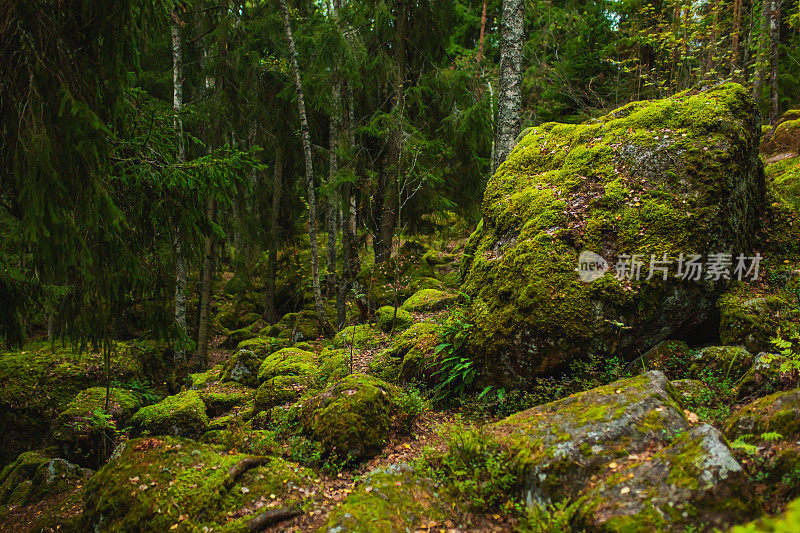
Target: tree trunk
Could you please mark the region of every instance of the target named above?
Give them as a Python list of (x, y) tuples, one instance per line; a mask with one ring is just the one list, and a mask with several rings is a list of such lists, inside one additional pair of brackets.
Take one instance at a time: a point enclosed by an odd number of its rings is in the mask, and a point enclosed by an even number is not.
[(513, 148), (521, 127), (521, 98), (524, 20), (524, 0), (503, 0), (502, 5), (503, 10), (501, 23), (499, 92), (498, 97), (498, 117), (496, 125), (495, 144), (495, 155), (492, 164), (492, 174), (494, 174), (499, 166), (506, 158)]
[(764, 77), (765, 58), (767, 46), (768, 30), (770, 19), (770, 10), (771, 0), (762, 0), (762, 6), (761, 29), (758, 40), (757, 48), (756, 60), (753, 77), (753, 98), (758, 104), (761, 100), (761, 95)]
[(399, 178), (403, 172), (402, 165), (404, 142), (404, 87), (406, 71), (406, 61), (408, 30), (408, 15), (406, 1), (398, 1), (396, 7), (394, 51), (395, 75), (394, 88), (394, 95), (392, 111), (394, 126), (387, 155), (387, 164), (381, 180), (381, 201), (379, 205), (379, 221), (376, 235), (373, 235), (373, 246), (376, 263), (383, 263), (390, 259), (395, 226), (397, 205), (399, 200), (398, 191)]
[(316, 227), (316, 201), (314, 183), (313, 163), (310, 134), (306, 113), (303, 90), (297, 58), (297, 54), (291, 28), (288, 9), (285, 0), (279, 0), (292, 67), (302, 136), (302, 142), (304, 151), (307, 197), (309, 205), (308, 222), (308, 230), (310, 239), (311, 255), (312, 281), (315, 305), (319, 323), (323, 332), (329, 333), (331, 328), (326, 319), (321, 292), (319, 276), (319, 257)]
[(775, 126), (779, 118), (778, 91), (778, 70), (781, 14), (781, 0), (771, 0), (770, 18), (769, 25), (769, 88), (770, 92), (769, 121), (770, 125)]
[(337, 251), (337, 225), (339, 206), (337, 188), (333, 186), (337, 179), (338, 169), (338, 162), (339, 136), (341, 121), (341, 86), (338, 80), (333, 83), (332, 92), (332, 108), (329, 125), (329, 181), (327, 204), (328, 209), (326, 218), (327, 234), (327, 267), (326, 290), (328, 295), (333, 294), (337, 283), (336, 275)]
[[(177, 221), (174, 246), (176, 284), (175, 285), (175, 309), (174, 314), (178, 338), (174, 355), (177, 373), (180, 377), (184, 373), (186, 366), (186, 343), (187, 339), (186, 324), (186, 297), (187, 283), (186, 260), (183, 241), (184, 237), (181, 222)], [(174, 124), (178, 137), (178, 152), (176, 160), (178, 165), (184, 164), (186, 157), (182, 119), (180, 115), (183, 105), (183, 74), (182, 47), (178, 14), (173, 10), (171, 27), (173, 60), (173, 94)]]
[[(198, 323), (198, 342), (196, 354), (200, 367), (205, 371), (209, 364), (208, 357), (209, 331), (211, 298), (213, 281), (214, 253), (216, 243), (213, 235), (209, 235), (205, 239), (201, 284), (200, 305), (200, 311)], [(212, 223), (216, 222), (217, 200), (210, 198), (207, 200), (206, 213), (208, 220)]]
[(477, 63), (480, 64), (482, 59), (484, 44), (485, 31), (487, 12), (487, 0), (484, 0), (483, 3), (481, 21), (479, 44), (477, 59)]
[(742, 77), (736, 72), (739, 70), (740, 52), (740, 39), (742, 14), (743, 0), (734, 0), (733, 27), (732, 31), (731, 54), (731, 63), (730, 67), (731, 77), (735, 79), (739, 79)]
[(283, 154), (281, 146), (277, 144), (273, 174), (273, 182), (272, 199), (270, 216), (268, 270), (267, 275), (266, 298), (264, 316), (265, 321), (271, 324), (278, 322), (277, 309), (275, 303), (275, 293), (277, 266), (277, 254), (279, 242), (279, 215), (283, 176)]
[[(345, 210), (342, 228), (342, 240), (343, 260), (342, 271), (337, 298), (337, 325), (340, 330), (344, 327), (346, 320), (346, 302), (347, 294), (357, 275), (359, 268), (358, 253), (356, 239), (356, 197), (353, 185), (349, 183), (345, 183), (342, 188), (342, 203)], [(349, 82), (346, 82), (347, 119), (345, 123), (346, 135), (350, 157), (354, 157), (355, 139), (354, 101), (352, 87)], [(354, 161), (350, 160), (348, 164), (354, 169)]]

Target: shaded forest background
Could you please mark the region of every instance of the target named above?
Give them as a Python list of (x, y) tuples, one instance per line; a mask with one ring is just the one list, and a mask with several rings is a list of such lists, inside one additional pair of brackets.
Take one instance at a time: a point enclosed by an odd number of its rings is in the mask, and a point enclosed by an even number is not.
[[(314, 306), (324, 331), (338, 330), (349, 322), (348, 308), (364, 304), (357, 275), (365, 264), (390, 264), (397, 258), (401, 237), (413, 234), (464, 235), (478, 222), (484, 184), (505, 153), (497, 148), (503, 100), (518, 99), (519, 114), (508, 123), (514, 138), (521, 128), (552, 121), (578, 122), (603, 114), (628, 101), (668, 96), (688, 88), (732, 80), (751, 87), (766, 123), (774, 125), (783, 111), (797, 106), (800, 89), (799, 4), (788, 1), (520, 1), (409, 0), (308, 2), (167, 1), (1, 0), (0, 19), (0, 340), (13, 347), (36, 335), (113, 349), (113, 340), (142, 336), (171, 341), (178, 369), (207, 367), (211, 281), (223, 269), (234, 274), (227, 282), (264, 295), (259, 307), (268, 324), (286, 313)], [(517, 20), (522, 56), (519, 91), (509, 96), (499, 80)], [(323, 299), (336, 300), (336, 316), (325, 313)], [(281, 275), (296, 281), (288, 285), (275, 282)]]

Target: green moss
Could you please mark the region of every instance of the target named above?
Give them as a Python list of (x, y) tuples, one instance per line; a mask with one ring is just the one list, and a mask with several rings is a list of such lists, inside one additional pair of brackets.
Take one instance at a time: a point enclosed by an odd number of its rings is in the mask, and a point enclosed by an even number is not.
[(21, 454), (15, 461), (5, 467), (0, 474), (0, 504), (5, 504), (18, 506), (32, 503), (56, 494), (60, 494), (73, 489), (83, 481), (91, 471), (84, 469), (61, 458), (52, 458), (49, 451), (39, 450)]
[[(394, 305), (396, 296), (398, 303), (402, 302), (420, 288), (433, 284), (440, 284), (440, 282), (432, 281), (434, 273), (432, 267), (421, 259), (421, 254), (401, 254), (396, 265), (394, 260), (379, 264), (365, 264), (357, 278), (358, 282), (364, 289), (367, 297), (373, 306), (378, 307), (386, 305)], [(399, 270), (399, 276), (396, 280), (396, 266)]]
[(282, 317), (278, 324), (283, 330), (289, 332), (288, 339), (293, 343), (312, 340), (319, 338), (322, 333), (319, 327), (319, 323), (316, 313), (310, 310), (304, 310), (297, 313), (288, 313)]
[(320, 353), (319, 378), (321, 383), (326, 384), (343, 378), (350, 374), (350, 365), (351, 351), (348, 349), (330, 349), (326, 348)]
[(247, 531), (247, 522), (260, 512), (257, 503), (263, 497), (273, 494), (286, 506), (302, 504), (300, 500), (290, 496), (292, 489), (309, 484), (313, 478), (308, 471), (274, 457), (265, 465), (249, 470), (228, 487), (226, 482), (228, 471), (248, 456), (238, 453), (230, 453), (228, 448), (221, 450), (212, 446), (172, 437), (132, 439), (87, 483), (82, 531), (98, 529), (117, 531), (138, 530), (146, 523), (149, 531), (170, 531), (175, 523), (177, 531), (199, 531), (205, 530), (226, 531)]
[(691, 362), (686, 376), (694, 379), (715, 380), (719, 382), (735, 382), (741, 378), (753, 364), (754, 356), (741, 346), (711, 346), (693, 352)]
[(309, 378), (306, 376), (288, 375), (279, 375), (263, 382), (259, 387), (255, 397), (254, 408), (256, 412), (265, 411), (269, 411), (274, 407), (296, 401), (307, 390), (309, 383)]
[(441, 524), (449, 514), (448, 503), (442, 496), (432, 480), (418, 476), (407, 465), (394, 465), (371, 473), (364, 478), (356, 490), (346, 498), (342, 505), (334, 510), (322, 530), (361, 533), (387, 533), (425, 529), (428, 524)]
[(190, 390), (166, 398), (157, 404), (141, 408), (131, 419), (132, 435), (168, 435), (192, 437), (199, 437), (207, 426), (209, 421), (203, 401), (198, 392)]
[(92, 440), (96, 437), (100, 437), (104, 432), (106, 421), (95, 417), (96, 412), (110, 414), (117, 427), (122, 428), (136, 411), (142, 406), (142, 400), (137, 394), (125, 389), (110, 388), (108, 410), (106, 410), (106, 387), (94, 387), (79, 392), (60, 415), (54, 425), (53, 436), (58, 442), (72, 446), (78, 445), (81, 441)]
[(780, 294), (756, 294), (746, 284), (738, 284), (721, 297), (717, 304), (720, 311), (720, 341), (726, 345), (743, 345), (753, 353), (771, 350), (770, 340), (787, 320), (797, 320), (800, 316), (798, 309), (784, 296)]
[(406, 394), (402, 390), (375, 377), (362, 374), (353, 374), (340, 380), (316, 395), (306, 399), (297, 408), (301, 427), (304, 434), (321, 443), (326, 452), (344, 458), (356, 459), (377, 454), (387, 442), (391, 432), (407, 426), (407, 417), (414, 415), (404, 410)]
[(370, 372), (384, 380), (392, 382), (403, 381), (418, 381), (424, 377), (422, 373), (426, 363), (433, 358), (435, 346), (439, 344), (438, 327), (432, 323), (421, 322), (414, 324), (394, 340), (391, 345), (370, 363)]
[(406, 329), (412, 325), (414, 321), (412, 315), (408, 312), (399, 308), (395, 311), (395, 307), (385, 306), (378, 309), (375, 314), (375, 317), (378, 328), (385, 332), (389, 333), (392, 329), (393, 324), (395, 331), (401, 331)]
[(693, 328), (714, 314), (713, 300), (723, 284), (684, 284), (658, 278), (623, 284), (609, 275), (588, 285), (581, 281), (575, 271), (580, 250), (594, 250), (613, 262), (623, 253), (660, 257), (665, 253), (673, 257), (688, 250), (714, 251), (720, 249), (748, 250), (765, 189), (756, 154), (755, 109), (743, 87), (727, 83), (704, 92), (688, 91), (666, 100), (633, 103), (596, 120), (577, 125), (547, 124), (531, 129), (488, 183), (483, 204), (483, 226), (467, 247), (462, 290), (471, 300), (470, 309), (476, 328), (469, 347), (487, 375), (506, 384), (523, 384), (530, 376), (557, 371), (579, 356), (615, 354), (625, 358), (656, 344), (667, 332)]
[(275, 337), (266, 337), (260, 336), (241, 342), (237, 347), (238, 350), (249, 350), (255, 353), (260, 358), (264, 358), (280, 349), (288, 347), (290, 343), (287, 339), (283, 339)]
[(311, 377), (317, 374), (318, 370), (316, 354), (302, 350), (291, 348), (284, 348), (273, 353), (266, 358), (261, 365), (258, 372), (258, 382), (262, 383), (278, 376), (287, 375)]
[(777, 516), (760, 519), (745, 525), (736, 526), (730, 530), (730, 533), (788, 533), (800, 530), (800, 498), (789, 503), (785, 512)]
[(403, 302), (401, 309), (410, 313), (414, 312), (418, 313), (440, 311), (457, 300), (458, 296), (450, 293), (433, 289), (424, 289), (415, 293)]
[(198, 392), (210, 417), (216, 417), (229, 412), (237, 407), (246, 405), (254, 397), (254, 393), (252, 389), (239, 383), (231, 382), (225, 383), (217, 383), (212, 386)]
[(800, 438), (800, 389), (776, 393), (756, 400), (744, 406), (732, 415), (725, 429), (726, 436), (732, 440), (745, 435), (753, 435), (757, 437), (762, 434), (769, 432), (779, 433), (783, 438), (788, 440)]

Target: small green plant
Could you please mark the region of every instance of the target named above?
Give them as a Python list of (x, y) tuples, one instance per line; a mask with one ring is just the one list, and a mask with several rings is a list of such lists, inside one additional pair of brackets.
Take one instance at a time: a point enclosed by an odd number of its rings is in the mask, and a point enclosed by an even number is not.
[(148, 380), (139, 381), (137, 380), (130, 380), (126, 381), (112, 380), (111, 385), (113, 387), (132, 391), (138, 394), (146, 405), (156, 403), (162, 399), (153, 388), (152, 382)]
[(553, 503), (546, 505), (536, 503), (532, 506), (526, 508), (522, 514), (518, 531), (525, 533), (569, 533), (577, 530), (572, 525), (578, 510), (583, 502), (583, 499), (572, 501), (566, 499), (559, 502)]
[(473, 361), (463, 354), (463, 348), (471, 333), (474, 324), (468, 322), (462, 311), (456, 310), (442, 327), (440, 335), (443, 340), (435, 349), (436, 358), (432, 364), (436, 367), (432, 375), (437, 383), (434, 387), (434, 401), (439, 402), (460, 398), (473, 383), (476, 376), (476, 372)]

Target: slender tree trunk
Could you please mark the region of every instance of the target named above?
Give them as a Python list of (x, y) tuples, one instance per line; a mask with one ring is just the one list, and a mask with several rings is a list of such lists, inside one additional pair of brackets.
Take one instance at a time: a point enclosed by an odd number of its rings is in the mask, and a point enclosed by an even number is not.
[(770, 10), (771, 0), (762, 0), (762, 7), (761, 28), (758, 39), (756, 59), (753, 78), (753, 97), (758, 104), (761, 100), (761, 95), (764, 77), (765, 60), (768, 38), (768, 31), (770, 19)]
[[(342, 240), (343, 260), (342, 271), (337, 298), (337, 325), (340, 330), (344, 327), (346, 320), (346, 301), (348, 292), (356, 277), (359, 269), (358, 260), (358, 253), (356, 239), (356, 197), (352, 183), (345, 183), (342, 188), (342, 203), (345, 211), (342, 226)], [(348, 81), (345, 86), (347, 106), (347, 121), (344, 122), (346, 131), (344, 136), (347, 140), (350, 157), (354, 159), (355, 139), (354, 110), (354, 101), (352, 87)], [(354, 169), (354, 163), (352, 159), (347, 163)]]
[(492, 175), (512, 150), (520, 130), (521, 122), (521, 98), (524, 20), (524, 0), (503, 0), (502, 5), (503, 10), (501, 24), (499, 92), (498, 97), (498, 116), (496, 125), (495, 144), (495, 155), (492, 164)]
[(270, 218), (269, 239), (270, 247), (268, 259), (268, 265), (266, 295), (264, 318), (268, 323), (273, 324), (278, 321), (277, 311), (275, 303), (275, 294), (277, 263), (277, 254), (279, 242), (279, 215), (283, 176), (283, 154), (281, 146), (277, 144), (276, 149), (273, 176), (273, 185)]
[(481, 23), (479, 43), (477, 59), (477, 63), (480, 64), (482, 59), (484, 46), (485, 29), (487, 16), (487, 0), (484, 0), (482, 10)]
[[(196, 355), (200, 366), (204, 371), (209, 366), (208, 356), (210, 311), (213, 280), (214, 258), (214, 252), (216, 245), (216, 241), (213, 235), (205, 237), (200, 296), (200, 311), (198, 325), (198, 342)], [(212, 223), (216, 222), (217, 201), (210, 197), (207, 201), (206, 212), (207, 218)]]
[(778, 91), (778, 71), (781, 15), (781, 0), (771, 0), (770, 18), (769, 25), (769, 86), (770, 94), (769, 117), (769, 122), (772, 126), (776, 125), (779, 118)]
[[(186, 366), (186, 353), (185, 346), (187, 338), (186, 325), (186, 301), (187, 281), (186, 260), (184, 246), (184, 235), (179, 220), (176, 226), (174, 248), (176, 282), (175, 287), (175, 309), (174, 313), (178, 336), (175, 352), (176, 371), (179, 375), (185, 372)], [(184, 163), (186, 159), (182, 119), (180, 114), (183, 107), (183, 73), (182, 46), (179, 23), (179, 18), (177, 12), (173, 11), (171, 28), (172, 38), (173, 66), (173, 93), (174, 125), (178, 135), (178, 148), (177, 161), (179, 165)]]
[(319, 276), (319, 256), (316, 227), (316, 201), (314, 183), (313, 163), (310, 134), (306, 113), (303, 90), (297, 58), (297, 54), (292, 32), (288, 9), (285, 0), (279, 0), (292, 67), (302, 136), (302, 142), (304, 151), (307, 197), (309, 205), (308, 224), (311, 252), (312, 283), (316, 310), (320, 326), (323, 332), (329, 333), (331, 328), (326, 319), (321, 292)]
[(732, 31), (731, 52), (731, 61), (730, 68), (731, 76), (735, 79), (740, 79), (740, 74), (737, 73), (739, 69), (740, 61), (740, 41), (743, 0), (734, 0), (733, 27)]
[(394, 126), (387, 155), (387, 163), (381, 184), (382, 194), (379, 215), (379, 225), (377, 235), (373, 235), (373, 247), (375, 254), (375, 263), (382, 263), (390, 260), (392, 243), (394, 235), (397, 205), (399, 201), (398, 190), (399, 177), (402, 173), (402, 164), (404, 144), (404, 106), (407, 44), (408, 32), (408, 9), (405, 0), (400, 0), (396, 5), (394, 51), (395, 75), (394, 88), (394, 97), (392, 110)]
[(339, 200), (338, 188), (333, 186), (337, 178), (338, 170), (338, 161), (339, 137), (341, 126), (341, 85), (338, 80), (333, 83), (332, 90), (332, 108), (329, 125), (329, 182), (327, 204), (328, 209), (326, 218), (327, 234), (327, 266), (326, 291), (328, 295), (333, 294), (337, 281), (336, 277), (337, 249), (337, 224), (339, 208)]

